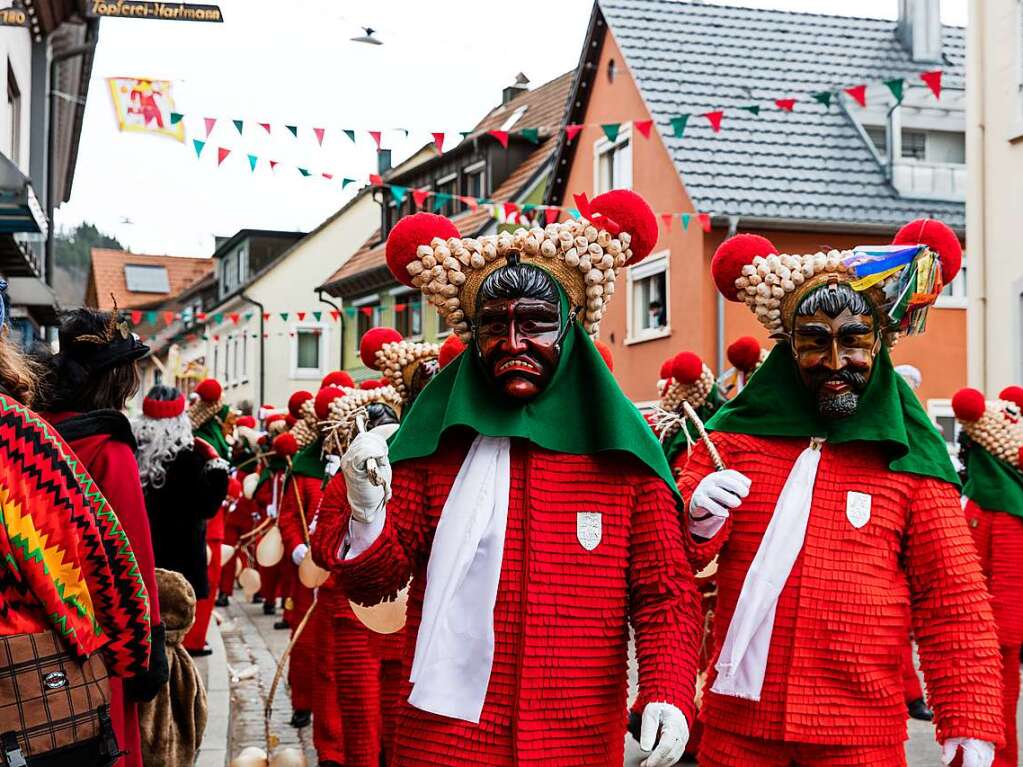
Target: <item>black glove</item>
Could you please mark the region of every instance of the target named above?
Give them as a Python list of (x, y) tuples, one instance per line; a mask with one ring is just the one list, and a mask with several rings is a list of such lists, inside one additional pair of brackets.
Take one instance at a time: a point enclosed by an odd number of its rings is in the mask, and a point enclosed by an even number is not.
[(169, 678), (169, 670), (165, 640), (165, 627), (161, 623), (151, 628), (152, 645), (149, 668), (145, 671), (138, 675), (124, 680), (125, 693), (129, 700), (136, 702), (147, 702), (153, 700), (167, 683)]

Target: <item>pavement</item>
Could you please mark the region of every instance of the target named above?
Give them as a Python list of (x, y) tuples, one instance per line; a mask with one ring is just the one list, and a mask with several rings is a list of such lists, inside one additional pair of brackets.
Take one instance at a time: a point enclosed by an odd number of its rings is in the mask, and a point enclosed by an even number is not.
[[(221, 767), (247, 746), (265, 747), (263, 711), (276, 668), (276, 661), (283, 654), (289, 639), (289, 631), (274, 630), (272, 625), (280, 616), (263, 616), (261, 605), (246, 603), (238, 592), (227, 608), (218, 608), (215, 614), (220, 620), (219, 627), (211, 625), (209, 640), (215, 654), (199, 661), (200, 669), (208, 675), (210, 720), (196, 767)], [(297, 731), (289, 725), (291, 710), (285, 673), (276, 690), (270, 730), (279, 737), (282, 746), (292, 746), (304, 750), (310, 767), (317, 765), (310, 726)], [(906, 753), (909, 767), (941, 767), (940, 752), (935, 743), (933, 725), (910, 719)], [(638, 767), (643, 755), (630, 736), (626, 742), (625, 767)], [(635, 688), (636, 670), (634, 658), (630, 658), (630, 687)], [(1023, 707), (1017, 713), (1018, 724), (1023, 729)]]

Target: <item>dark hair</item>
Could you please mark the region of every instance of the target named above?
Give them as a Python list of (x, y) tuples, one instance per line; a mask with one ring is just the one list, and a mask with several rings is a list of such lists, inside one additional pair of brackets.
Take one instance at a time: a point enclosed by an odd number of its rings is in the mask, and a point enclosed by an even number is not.
[(799, 304), (796, 311), (796, 316), (811, 316), (818, 311), (822, 311), (829, 317), (833, 319), (837, 317), (847, 308), (853, 315), (867, 315), (874, 316), (874, 310), (864, 296), (845, 283), (839, 283), (835, 285), (823, 285), (810, 292)]
[(146, 399), (150, 399), (156, 401), (174, 401), (181, 395), (180, 391), (175, 387), (162, 384), (157, 384), (152, 387), (146, 395)]
[(533, 265), (520, 263), (514, 254), (508, 257), (508, 263), (487, 276), (481, 286), (476, 299), (477, 309), (484, 300), (519, 298), (533, 298), (550, 302), (555, 304), (559, 304), (558, 291), (553, 279), (542, 269)]

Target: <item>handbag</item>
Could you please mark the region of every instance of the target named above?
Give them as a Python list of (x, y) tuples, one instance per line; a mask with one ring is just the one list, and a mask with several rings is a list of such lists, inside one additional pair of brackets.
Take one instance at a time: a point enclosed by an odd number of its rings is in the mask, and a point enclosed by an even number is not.
[(96, 756), (96, 765), (111, 764), (120, 754), (110, 717), (110, 687), (107, 668), (99, 652), (83, 661), (73, 654), (54, 631), (0, 637), (0, 763), (6, 767), (23, 767), (41, 762), (46, 763), (60, 752), (79, 749), (85, 744), (91, 744), (87, 750)]

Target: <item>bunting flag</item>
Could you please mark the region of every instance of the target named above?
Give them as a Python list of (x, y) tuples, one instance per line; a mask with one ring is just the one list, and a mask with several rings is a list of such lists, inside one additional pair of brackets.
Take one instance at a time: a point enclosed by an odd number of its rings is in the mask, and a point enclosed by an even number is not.
[(325, 134), (325, 128), (315, 128), (314, 126), (313, 131), (319, 145), (322, 146)]
[(354, 144), (356, 140), (355, 135), (355, 131), (350, 129), (345, 129), (342, 131)]
[(707, 119), (710, 124), (712, 129), (715, 133), (720, 132), (722, 121), (724, 115), (724, 111), (716, 111), (708, 112), (703, 114)]
[(375, 142), (378, 152), (381, 148), (382, 131), (368, 131), (369, 134)]
[(778, 99), (773, 103), (781, 110), (787, 112), (793, 112), (795, 108), (796, 99), (792, 98), (787, 98), (785, 99)]
[(205, 142), (197, 139), (193, 139), (193, 143), (194, 147), (197, 157), (200, 157), (203, 149), (205, 145)]
[(616, 141), (621, 127), (621, 123), (610, 123), (606, 124), (602, 124), (601, 127), (608, 141), (612, 143)]
[(683, 138), (688, 121), (689, 115), (687, 114), (683, 114), (671, 119), (670, 123), (672, 128), (673, 136), (676, 138)]
[(445, 136), (444, 132), (435, 132), (431, 134), (438, 152), (441, 153), (443, 152), (443, 148)]
[(670, 231), (672, 227), (672, 221), (674, 217), (671, 213), (662, 213), (661, 218), (664, 224), (666, 230)]
[(646, 120), (634, 121), (633, 125), (638, 132), (645, 138), (649, 139), (654, 120), (648, 119)]
[(412, 192), (413, 199), (417, 208), (420, 209), (424, 206), (427, 196), (431, 193), (425, 189), (413, 189)]
[(293, 137), (297, 138), (298, 132), (298, 127), (293, 125), (285, 125), (285, 127), (293, 136)]
[(867, 86), (864, 84), (846, 88), (845, 87), (844, 92), (854, 99), (861, 107), (866, 107)]
[(569, 124), (564, 127), (567, 142), (573, 141), (583, 129), (584, 126), (580, 124)]
[(276, 168), (279, 163), (278, 161), (274, 160), (268, 160), (268, 162), (272, 171)]
[(940, 100), (942, 85), (942, 70), (935, 70), (928, 72), (922, 73), (919, 78), (930, 88), (936, 99)]
[(243, 135), (243, 127), (244, 121), (239, 119), (235, 119), (232, 121), (239, 135)]
[(248, 153), (247, 157), (250, 165), (250, 170), (254, 172), (257, 164), (258, 160), (257, 156)]
[(813, 100), (823, 105), (826, 109), (830, 109), (831, 102), (833, 97), (833, 93), (829, 91), (826, 91), (813, 94)]
[(260, 122), (259, 124), (265, 131), (269, 136), (271, 133), (271, 127), (270, 123)]
[(222, 164), (225, 159), (231, 154), (231, 150), (223, 147), (218, 147), (218, 166)]
[(181, 122), (184, 116), (182, 113), (176, 112), (170, 112), (170, 125), (174, 126)]
[(519, 131), (519, 134), (526, 140), (535, 145), (539, 144), (540, 136), (540, 132), (538, 128), (524, 128)]
[(303, 177), (307, 177), (311, 175), (311, 172), (307, 169), (300, 167), (296, 168)]
[(744, 106), (739, 108), (746, 111), (755, 116), (759, 115), (761, 109), (759, 105), (750, 105)]
[(498, 141), (503, 148), (507, 149), (509, 145), (509, 135), (508, 131), (500, 130), (489, 130), (487, 133)]
[(691, 218), (691, 214), (687, 213), (682, 213), (680, 216), (683, 227), (684, 230), (688, 230), (689, 225)]
[(895, 78), (893, 79), (885, 80), (884, 84), (890, 91), (897, 102), (903, 101), (905, 80), (902, 78)]
[(205, 117), (204, 120), (205, 126), (206, 138), (208, 139), (211, 133), (217, 122), (217, 118)]

